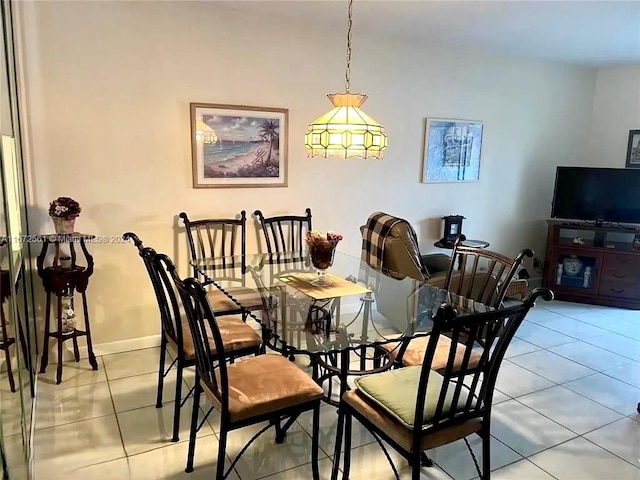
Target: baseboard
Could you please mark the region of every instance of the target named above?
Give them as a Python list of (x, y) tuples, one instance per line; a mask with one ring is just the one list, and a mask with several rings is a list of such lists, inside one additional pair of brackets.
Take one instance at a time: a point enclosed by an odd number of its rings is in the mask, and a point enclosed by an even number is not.
[[(94, 354), (98, 356), (106, 355), (160, 346), (161, 340), (160, 334), (111, 342), (96, 344), (93, 346)], [(88, 358), (88, 351), (86, 346), (81, 346), (79, 350), (81, 358)], [(68, 349), (65, 353), (65, 359), (72, 359), (72, 351)]]

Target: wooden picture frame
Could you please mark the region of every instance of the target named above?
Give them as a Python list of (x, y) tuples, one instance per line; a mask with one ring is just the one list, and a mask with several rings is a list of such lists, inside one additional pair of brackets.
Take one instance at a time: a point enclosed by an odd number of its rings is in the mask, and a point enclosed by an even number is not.
[(483, 123), (479, 121), (433, 118), (427, 118), (425, 122), (421, 179), (421, 183), (468, 182), (479, 181), (483, 128)]
[(627, 152), (626, 159), (625, 168), (640, 168), (640, 130), (630, 130), (629, 132)]
[(238, 105), (190, 103), (193, 188), (230, 188), (287, 187), (288, 135), (288, 109)]

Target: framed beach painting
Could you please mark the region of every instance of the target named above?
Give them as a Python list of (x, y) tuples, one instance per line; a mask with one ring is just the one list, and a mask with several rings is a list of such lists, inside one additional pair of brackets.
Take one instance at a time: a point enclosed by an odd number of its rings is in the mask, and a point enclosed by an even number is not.
[(281, 187), (287, 186), (287, 149), (288, 109), (215, 104), (190, 103), (191, 120), (193, 188)]
[(424, 144), (421, 179), (422, 183), (443, 182), (470, 182), (479, 180), (479, 176), (482, 142), (483, 126), (482, 122), (460, 120), (427, 118), (425, 123)]

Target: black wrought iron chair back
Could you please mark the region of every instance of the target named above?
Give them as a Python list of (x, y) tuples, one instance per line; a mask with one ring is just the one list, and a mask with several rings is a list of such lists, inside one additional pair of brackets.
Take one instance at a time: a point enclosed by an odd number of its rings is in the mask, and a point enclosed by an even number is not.
[(522, 249), (514, 259), (496, 252), (485, 249), (465, 246), (461, 244), (461, 237), (458, 237), (455, 242), (453, 252), (444, 283), (444, 289), (493, 307), (498, 308), (503, 302), (510, 283), (518, 271), (525, 257), (533, 258), (534, 252), (529, 249)]
[[(163, 404), (163, 396), (164, 380), (174, 366), (176, 367), (176, 385), (174, 401), (174, 412), (172, 441), (176, 443), (179, 439), (180, 421), (180, 410), (192, 393), (193, 389), (182, 399), (183, 373), (184, 368), (193, 366), (195, 361), (190, 332), (185, 328), (183, 312), (180, 307), (181, 303), (174, 288), (173, 282), (167, 274), (167, 265), (174, 266), (170, 259), (164, 255), (158, 254), (153, 248), (145, 247), (137, 235), (131, 232), (127, 232), (122, 236), (126, 240), (131, 239), (137, 247), (151, 281), (159, 310), (161, 322), (161, 346), (158, 373), (158, 383), (156, 403), (156, 408), (161, 408)], [(250, 327), (246, 326), (239, 317), (235, 318), (228, 317), (227, 323), (232, 327), (237, 324), (236, 330), (241, 338), (235, 340), (231, 334), (226, 342), (234, 345), (233, 350), (227, 346), (227, 350), (232, 350), (228, 356), (232, 359), (241, 356), (260, 353), (261, 347), (261, 338), (255, 334), (253, 338), (245, 333), (253, 333)], [(173, 361), (166, 367), (166, 355), (169, 348), (174, 350)], [(164, 263), (160, 263), (160, 258), (164, 259)]]
[[(183, 220), (192, 261), (207, 258), (219, 258), (227, 261), (210, 265), (211, 269), (223, 271), (223, 280), (233, 279), (237, 281), (237, 277), (229, 278), (224, 277), (224, 272), (233, 272), (234, 268), (241, 267), (241, 273), (245, 273), (246, 239), (246, 213), (243, 209), (239, 214), (240, 218), (226, 219), (214, 219), (190, 220), (186, 212), (182, 212), (178, 215)], [(193, 269), (195, 278), (200, 278), (197, 269), (194, 265)], [(235, 265), (235, 258), (228, 263), (230, 257), (236, 257), (241, 265)]]
[(306, 250), (305, 233), (312, 230), (312, 217), (310, 208), (306, 208), (304, 216), (285, 215), (266, 218), (260, 210), (256, 210), (254, 214), (257, 218), (264, 234), (267, 251), (268, 253), (297, 252), (303, 255)]
[[(379, 444), (381, 437), (407, 459), (412, 467), (412, 480), (420, 479), (421, 452), (464, 438), (481, 479), (488, 479), (490, 470), (490, 426), (492, 398), (499, 369), (510, 342), (529, 310), (539, 296), (548, 301), (554, 297), (547, 288), (537, 288), (520, 304), (486, 313), (457, 318), (452, 306), (444, 305), (437, 310), (422, 364), (361, 378), (356, 381), (357, 388), (344, 394), (340, 406), (338, 437), (342, 434), (341, 422), (345, 421), (344, 480), (349, 478), (352, 418), (356, 418), (373, 433)], [(432, 368), (440, 335), (445, 334), (451, 338), (445, 369), (436, 372)], [(482, 438), (482, 472), (466, 438), (474, 432)], [(337, 438), (332, 479), (337, 479), (341, 439)], [(484, 335), (485, 348), (478, 351), (474, 346), (474, 340)], [(397, 408), (399, 395), (406, 397), (405, 408)], [(392, 463), (394, 472), (399, 479), (398, 473)], [(480, 358), (472, 361), (480, 352)], [(458, 346), (464, 347), (463, 353)]]
[[(318, 463), (318, 438), (320, 398), (323, 391), (303, 372), (282, 357), (275, 355), (263, 355), (229, 366), (224, 362), (211, 362), (209, 337), (213, 337), (217, 352), (224, 352), (224, 345), (216, 318), (210, 306), (203, 285), (192, 277), (182, 281), (171, 264), (167, 262), (167, 267), (180, 294), (194, 341), (196, 356), (196, 379), (190, 440), (186, 472), (192, 471), (193, 467), (200, 394), (204, 392), (221, 415), (216, 479), (222, 480), (227, 477), (242, 454), (257, 437), (273, 425), (277, 431), (276, 441), (280, 443), (285, 439), (279, 423), (284, 416), (294, 420), (302, 411), (313, 410), (312, 458), (313, 478), (319, 480)], [(245, 446), (225, 472), (226, 443), (228, 431), (269, 420), (268, 425), (260, 430)], [(304, 394), (296, 392), (293, 398), (278, 398), (273, 389), (288, 375), (292, 375)], [(264, 375), (273, 376), (268, 382), (260, 386), (256, 376), (262, 368)], [(238, 403), (234, 406), (233, 392), (241, 393), (243, 406), (237, 411)], [(256, 397), (250, 392), (257, 389), (257, 396), (262, 404), (251, 405)], [(271, 396), (275, 401), (264, 403), (264, 399)], [(284, 395), (291, 397), (291, 391)]]
[[(179, 214), (185, 225), (191, 260), (196, 261), (206, 259), (202, 265), (193, 267), (193, 277), (200, 279), (205, 285), (215, 283), (217, 288), (222, 286), (226, 293), (219, 289), (209, 291), (209, 297), (210, 301), (217, 315), (242, 314), (244, 320), (247, 320), (249, 311), (261, 308), (260, 296), (252, 289), (247, 287), (245, 280), (246, 266), (246, 213), (243, 209), (239, 214), (239, 218), (229, 219), (214, 219), (190, 220), (184, 211)], [(232, 300), (230, 295), (238, 301)]]

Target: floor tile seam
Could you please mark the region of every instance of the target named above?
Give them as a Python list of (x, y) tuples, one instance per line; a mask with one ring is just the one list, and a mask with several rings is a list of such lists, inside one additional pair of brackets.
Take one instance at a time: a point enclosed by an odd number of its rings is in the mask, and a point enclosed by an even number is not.
[[(589, 376), (595, 374), (603, 372), (596, 370), (592, 367), (582, 364), (572, 359), (565, 357), (560, 354), (547, 349), (544, 349), (550, 353), (559, 356), (582, 367), (587, 368), (593, 372), (593, 373), (588, 374), (574, 379), (568, 380), (565, 382), (558, 383), (556, 380), (551, 379), (520, 364), (515, 362), (511, 362), (516, 365), (546, 379), (554, 382), (560, 384), (565, 383)], [(510, 358), (517, 358), (522, 355), (518, 355)], [(537, 353), (535, 352), (528, 352), (531, 353)]]
[[(275, 475), (281, 474), (298, 468), (306, 466), (311, 465), (312, 461), (306, 463), (285, 469), (277, 472), (273, 472), (267, 475), (264, 475), (259, 477), (255, 477), (251, 480), (256, 480), (269, 479), (267, 478), (272, 477)], [(322, 460), (326, 460), (327, 458), (321, 459), (319, 457), (319, 462)], [(331, 462), (334, 460), (332, 458), (328, 458)], [(241, 475), (237, 474), (240, 479), (243, 480), (240, 476)], [(342, 473), (342, 469), (339, 469), (340, 473)]]
[(120, 377), (113, 378), (109, 378), (108, 370), (105, 367), (105, 374), (107, 377), (107, 381), (116, 381), (120, 380), (127, 379), (138, 376), (151, 374), (152, 373), (156, 373), (157, 375), (157, 370), (150, 371), (141, 373), (139, 372), (132, 375), (128, 375)]
[[(308, 435), (312, 438), (312, 432), (308, 432), (310, 431), (297, 419), (295, 423)], [(330, 453), (325, 450), (322, 446), (319, 445), (319, 449), (328, 457), (332, 457), (335, 452), (335, 451)], [(361, 446), (369, 445), (375, 442), (375, 438), (374, 440), (373, 438), (371, 442), (364, 443), (355, 448), (357, 448)], [(334, 451), (335, 449), (335, 440), (334, 442)]]
[[(489, 432), (491, 438), (492, 437), (496, 441), (503, 445), (510, 450), (517, 454), (520, 458), (517, 459), (499, 467), (500, 468), (507, 467), (505, 466), (511, 465), (526, 458), (525, 456), (518, 452), (510, 446), (496, 437), (492, 435), (491, 436), (491, 432)], [(492, 472), (497, 470), (498, 469), (494, 468), (490, 470), (492, 471)]]
[(606, 372), (611, 370), (614, 368), (621, 367), (627, 365), (631, 363), (640, 363), (640, 362), (637, 362), (633, 361), (635, 362), (631, 362), (628, 364), (623, 364), (616, 367), (611, 368), (598, 372), (612, 379), (619, 381), (623, 383), (639, 390), (640, 390), (640, 387), (629, 382), (616, 377), (614, 377), (606, 373)]
[(539, 352), (540, 350), (519, 355), (503, 359), (509, 361), (515, 365), (539, 376), (545, 379), (553, 382), (557, 384), (565, 383), (596, 374), (600, 372), (592, 368), (582, 364), (576, 361), (566, 357), (558, 353), (549, 350), (560, 345), (555, 345), (548, 347), (540, 347), (540, 349), (552, 354), (559, 356), (567, 360), (593, 371), (593, 373), (564, 382), (560, 383), (530, 369), (517, 363), (511, 360), (522, 356)]
[[(124, 439), (120, 422), (116, 410), (110, 383), (107, 380), (107, 385), (109, 392), (110, 399), (112, 404), (112, 407), (114, 411), (115, 419), (119, 434), (122, 448), (126, 456), (128, 456), (126, 448), (124, 443)], [(105, 369), (105, 375), (107, 375), (106, 368)]]
[[(107, 379), (96, 382), (93, 382), (81, 385), (64, 385), (64, 380), (61, 385), (46, 384), (51, 386), (51, 390), (43, 390), (41, 387), (39, 390), (40, 397), (48, 394), (52, 392), (67, 390), (74, 388), (76, 389), (86, 387), (98, 385), (108, 383)], [(38, 381), (41, 382), (41, 380)]]
[[(627, 414), (614, 409), (588, 396), (574, 390), (565, 385), (572, 382), (575, 380), (570, 381), (563, 383), (565, 384), (560, 384), (530, 393), (538, 393), (544, 390), (550, 389), (556, 386), (561, 386), (566, 389), (580, 396), (597, 404), (598, 405), (607, 409), (622, 416), (622, 418), (628, 417), (630, 416), (634, 416), (634, 414)], [(511, 397), (515, 400), (524, 396), (528, 395), (530, 394), (526, 394), (518, 397)], [(610, 422), (613, 423), (620, 420), (620, 419)], [(586, 376), (581, 378), (587, 378)], [(527, 407), (534, 409), (532, 407)], [(526, 406), (528, 405), (522, 404)]]
[(585, 435), (599, 429), (626, 418), (626, 415), (617, 411), (590, 398), (580, 394), (571, 390), (566, 387), (565, 388), (571, 392), (579, 395), (595, 403), (600, 406), (605, 408), (610, 411), (620, 415), (620, 417), (612, 421), (594, 428), (586, 432), (580, 433), (573, 430), (569, 427), (562, 424), (552, 419), (543, 413), (517, 399), (513, 399), (526, 407), (532, 410), (550, 420), (551, 420), (560, 425), (564, 428), (574, 433), (579, 436)]
[[(608, 333), (617, 333), (612, 331), (580, 320), (572, 317), (564, 316), (570, 319), (592, 327), (597, 329), (602, 330), (603, 333), (594, 336), (599, 336), (604, 335)], [(573, 337), (573, 335), (553, 328), (547, 324), (538, 323), (534, 320), (530, 320), (531, 322), (540, 327), (543, 327), (558, 333), (568, 336)], [(579, 338), (584, 338), (583, 336)]]
[[(621, 337), (626, 340), (630, 340), (640, 345), (640, 340), (620, 334), (621, 333), (611, 331), (607, 335), (612, 334), (617, 335)], [(582, 340), (583, 341), (590, 344), (602, 349), (604, 349), (608, 351), (612, 351), (604, 347), (591, 342), (594, 340), (602, 337), (606, 335), (603, 335), (602, 336), (592, 337), (588, 339)], [(623, 356), (626, 358), (631, 358), (617, 352), (613, 352), (613, 353), (617, 353), (618, 355)], [(631, 359), (634, 360), (636, 359)]]
[[(54, 425), (41, 428), (34, 428), (38, 432), (43, 432), (55, 428), (63, 427), (83, 422), (87, 422), (93, 420), (104, 418), (111, 416), (116, 416), (115, 412), (109, 414), (101, 415), (94, 417), (77, 420), (57, 425)], [(11, 434), (14, 435), (16, 434)]]
[[(533, 345), (541, 349), (546, 349), (559, 346), (569, 344), (581, 340), (567, 335), (571, 340), (566, 342), (561, 343), (547, 346), (540, 345), (529, 339), (523, 338), (518, 336), (516, 331), (514, 338), (524, 341)], [(549, 332), (551, 333), (557, 334), (561, 332), (554, 331), (556, 330), (546, 329), (551, 331)], [(546, 327), (541, 327), (544, 328)], [(532, 353), (534, 352), (529, 352)]]
[(620, 460), (624, 461), (624, 462), (633, 466), (640, 472), (640, 468), (639, 466), (634, 464), (623, 458), (614, 452), (613, 452), (609, 450), (603, 446), (598, 444), (582, 435), (581, 436), (582, 438), (593, 445), (611, 454)]
[(540, 469), (544, 470), (544, 468), (533, 461), (532, 457), (539, 455), (547, 451), (560, 446), (571, 441), (573, 441), (578, 438), (581, 438), (581, 435), (577, 435), (551, 446), (542, 449), (525, 457), (525, 458), (531, 462)]
[[(628, 414), (614, 409), (596, 400), (585, 395), (580, 392), (573, 390), (567, 386), (565, 385), (572, 382), (573, 381), (571, 381), (570, 381), (565, 384), (562, 384), (563, 387), (568, 389), (577, 394), (599, 405), (617, 413), (625, 417), (629, 416), (633, 416), (633, 414)], [(587, 377), (582, 377), (585, 378)]]
[[(543, 413), (536, 410), (530, 406), (523, 403), (516, 398), (514, 400), (523, 406), (529, 409), (542, 416), (548, 420), (552, 422), (575, 435), (571, 438), (574, 438), (580, 436), (580, 434), (563, 425), (557, 421), (549, 417)], [(521, 455), (522, 457), (528, 457), (518, 452), (512, 448), (508, 444), (507, 446)], [(503, 443), (505, 442), (500, 442)]]
[[(587, 340), (584, 341), (584, 342), (607, 351), (607, 352), (612, 353), (630, 360), (630, 362), (639, 362), (640, 360), (640, 359), (630, 357), (623, 353), (619, 351), (610, 350), (610, 349), (603, 346), (592, 343)], [(593, 337), (596, 338), (600, 338), (598, 337)]]
[(627, 339), (629, 339), (640, 343), (640, 338), (630, 336), (624, 333), (620, 333), (619, 331), (607, 330), (608, 334), (612, 334), (611, 333), (619, 335)]
[(543, 468), (531, 461), (528, 457), (524, 457), (525, 462), (526, 461), (532, 465), (546, 473), (550, 477), (555, 480), (559, 480), (558, 477), (557, 477), (553, 475), (549, 472)]
[(35, 430), (40, 431), (48, 430), (52, 428), (61, 427), (66, 426), (85, 421), (93, 420), (107, 417), (112, 415), (116, 416), (115, 412), (112, 413), (102, 414), (95, 416), (79, 419), (58, 424), (46, 426), (47, 427), (36, 427)]
[[(590, 346), (594, 348), (602, 350), (607, 353), (615, 355), (624, 359), (629, 361), (628, 362), (617, 366), (625, 365), (633, 362), (640, 363), (635, 360), (629, 358), (624, 356), (619, 353), (608, 350), (600, 346), (590, 343), (585, 340), (582, 340), (578, 342), (571, 342), (574, 343), (586, 343)], [(555, 346), (546, 348), (550, 352), (568, 359), (574, 362), (592, 369), (595, 368), (581, 363), (577, 360), (567, 357), (561, 353), (556, 352), (550, 349), (558, 347), (559, 346)], [(608, 367), (609, 370), (617, 367)], [(562, 345), (568, 345), (567, 343)], [(533, 351), (529, 353), (534, 353)]]

